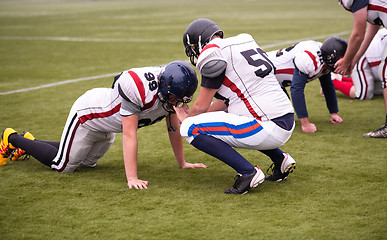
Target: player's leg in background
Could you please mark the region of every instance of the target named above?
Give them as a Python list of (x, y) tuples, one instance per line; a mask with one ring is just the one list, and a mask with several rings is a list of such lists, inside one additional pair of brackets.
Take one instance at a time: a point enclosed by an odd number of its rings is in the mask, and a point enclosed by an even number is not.
[[(383, 92), (385, 107), (386, 116), (386, 120), (385, 124), (387, 127), (387, 47), (385, 47), (382, 55), (382, 59), (381, 63), (379, 67), (379, 74), (380, 78), (382, 81)], [(387, 40), (384, 41), (387, 42)]]
[(374, 81), (375, 77), (373, 75), (367, 59), (363, 56), (355, 66), (351, 75), (352, 80), (355, 88), (355, 94), (354, 98), (360, 100), (365, 100), (372, 99), (374, 95)]
[(378, 71), (380, 79), (381, 79), (383, 88), (384, 103), (385, 107), (385, 112), (386, 116), (384, 125), (380, 128), (376, 130), (366, 133), (363, 135), (364, 137), (379, 138), (387, 138), (387, 48), (384, 48), (384, 50), (382, 56), (381, 64), (379, 66), (379, 71)]
[[(350, 98), (355, 98), (355, 87), (353, 83), (352, 78), (348, 78), (338, 74), (336, 74), (332, 72), (331, 75), (332, 83), (333, 83), (336, 90), (339, 91), (345, 95)], [(320, 93), (323, 97), (324, 95), (324, 94), (321, 87), (320, 92)]]

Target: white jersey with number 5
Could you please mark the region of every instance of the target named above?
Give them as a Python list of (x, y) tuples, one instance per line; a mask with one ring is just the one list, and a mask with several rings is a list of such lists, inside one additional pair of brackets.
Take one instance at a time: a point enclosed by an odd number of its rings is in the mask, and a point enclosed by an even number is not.
[(264, 121), (276, 118), (284, 115), (288, 113), (293, 113), (293, 108), (290, 101), (284, 92), (282, 91), (274, 74), (274, 68), (266, 54), (249, 34), (241, 34), (234, 37), (223, 39), (217, 38), (211, 41), (203, 50), (199, 56), (197, 64), (197, 69), (201, 72), (204, 65), (212, 61), (217, 60), (225, 61), (227, 65), (223, 82), (217, 93), (229, 101), (228, 112), (242, 116), (253, 117)]

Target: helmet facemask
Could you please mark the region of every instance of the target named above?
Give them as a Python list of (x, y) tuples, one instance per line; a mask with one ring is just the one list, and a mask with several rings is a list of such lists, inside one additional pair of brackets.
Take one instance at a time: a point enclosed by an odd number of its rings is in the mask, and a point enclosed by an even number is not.
[(334, 66), (335, 64), (340, 58), (337, 54), (335, 50), (334, 49), (334, 53), (326, 55), (325, 55), (323, 60), (324, 60), (329, 70), (333, 72), (334, 70)]
[(186, 35), (187, 39), (187, 43), (185, 51), (186, 55), (190, 58), (190, 61), (195, 67), (197, 62), (196, 60), (200, 54), (200, 53), (202, 50), (202, 48), (208, 43), (203, 44), (203, 46), (202, 47), (201, 40), (201, 36), (199, 36), (199, 39), (198, 43), (191, 43), (190, 40), (188, 32)]
[(175, 113), (174, 107), (180, 107), (192, 101), (193, 96), (189, 97), (185, 97), (182, 99), (179, 98), (172, 93), (168, 93), (165, 98), (162, 98), (166, 100), (162, 100), (160, 97), (160, 99), (163, 104), (162, 105), (165, 110), (170, 113)]

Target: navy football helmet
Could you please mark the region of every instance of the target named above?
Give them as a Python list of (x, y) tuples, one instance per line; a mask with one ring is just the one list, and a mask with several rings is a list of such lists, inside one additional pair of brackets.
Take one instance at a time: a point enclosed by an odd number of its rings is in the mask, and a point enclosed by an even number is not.
[(223, 32), (217, 24), (209, 19), (202, 18), (194, 21), (188, 26), (184, 33), (183, 39), (183, 43), (185, 47), (185, 51), (186, 55), (190, 58), (191, 63), (195, 66), (196, 64), (195, 58), (197, 59), (200, 53), (205, 46), (211, 39), (216, 33), (223, 39)]
[(324, 61), (327, 65), (329, 69), (329, 70), (334, 71), (334, 66), (337, 61), (344, 56), (347, 48), (347, 40), (344, 39), (339, 37), (334, 36), (326, 39), (323, 43), (321, 47), (321, 51), (322, 57)]
[(160, 100), (163, 104), (164, 109), (171, 113), (175, 113), (173, 107), (188, 103), (193, 99), (193, 95), (197, 88), (198, 82), (197, 76), (195, 70), (187, 63), (183, 61), (174, 61), (165, 66), (165, 67), (159, 76), (159, 81), (158, 96)]

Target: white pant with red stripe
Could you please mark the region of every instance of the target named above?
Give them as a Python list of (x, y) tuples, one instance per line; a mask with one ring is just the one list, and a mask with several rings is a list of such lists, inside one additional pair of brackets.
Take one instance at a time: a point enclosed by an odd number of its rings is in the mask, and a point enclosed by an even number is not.
[(379, 67), (378, 75), (380, 76), (382, 81), (382, 85), (383, 89), (386, 88), (387, 88), (387, 47), (386, 47), (383, 52), (382, 57), (381, 63)]
[(198, 134), (204, 134), (212, 136), (223, 141), (232, 147), (248, 149), (265, 150), (275, 149), (283, 145), (290, 137), (294, 129), (295, 124), (292, 129), (288, 131), (278, 126), (273, 121), (260, 121), (252, 117), (239, 116), (239, 115), (219, 111), (217, 112), (210, 112), (187, 118), (183, 121), (180, 130), (182, 137), (190, 144)]
[(373, 98), (375, 94), (382, 94), (383, 91), (380, 83), (381, 79), (378, 73), (381, 65), (380, 64), (376, 66), (371, 67), (369, 62), (365, 56), (363, 55), (355, 66), (352, 72), (351, 76), (353, 83), (355, 87), (355, 98), (359, 100), (368, 100)]
[(109, 133), (93, 131), (86, 128), (79, 122), (76, 110), (79, 108), (80, 101), (76, 101), (73, 105), (71, 109), (66, 123), (61, 137), (60, 146), (57, 155), (52, 163), (51, 168), (61, 172), (72, 172), (79, 166), (90, 167), (94, 167), (100, 158), (106, 153), (113, 143), (115, 138), (116, 133)]

